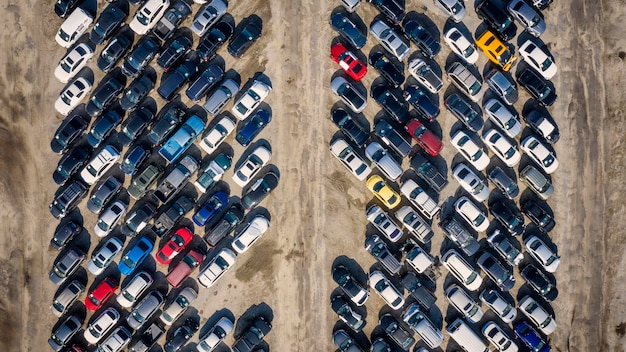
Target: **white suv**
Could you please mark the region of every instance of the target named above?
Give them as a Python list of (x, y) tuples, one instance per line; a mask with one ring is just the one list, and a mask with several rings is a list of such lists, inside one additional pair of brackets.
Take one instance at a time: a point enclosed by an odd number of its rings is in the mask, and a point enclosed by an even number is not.
[(473, 267), (454, 249), (451, 249), (442, 255), (442, 263), (468, 290), (475, 291), (480, 287), (483, 281), (477, 270)]
[(153, 283), (153, 279), (149, 273), (145, 271), (141, 271), (134, 276), (122, 289), (116, 300), (122, 307), (127, 308), (131, 307), (139, 298)]
[(479, 304), (472, 299), (462, 288), (455, 284), (451, 284), (445, 291), (445, 295), (451, 305), (471, 321), (475, 323), (479, 322), (483, 316), (483, 312)]
[(144, 35), (151, 29), (154, 27), (164, 14), (169, 6), (170, 2), (169, 0), (149, 0), (142, 5), (137, 11), (129, 26), (133, 31), (139, 35)]
[(59, 29), (55, 37), (56, 42), (61, 46), (65, 48), (68, 48), (77, 41), (79, 37), (83, 34), (92, 23), (94, 19), (93, 16), (80, 7), (78, 7), (68, 16)]
[(108, 333), (108, 331), (116, 325), (120, 318), (120, 314), (114, 307), (110, 307), (105, 310), (98, 316), (94, 319), (92, 323), (88, 324), (87, 328), (84, 332), (84, 336), (87, 341), (91, 344), (95, 344), (104, 336)]
[(110, 145), (107, 145), (95, 156), (92, 159), (83, 169), (80, 174), (81, 177), (86, 184), (91, 186), (99, 180), (120, 158), (120, 153), (116, 148)]
[(239, 120), (243, 120), (250, 115), (269, 94), (272, 89), (269, 85), (259, 80), (254, 80), (250, 88), (245, 92), (241, 96), (234, 104), (231, 110), (232, 114)]

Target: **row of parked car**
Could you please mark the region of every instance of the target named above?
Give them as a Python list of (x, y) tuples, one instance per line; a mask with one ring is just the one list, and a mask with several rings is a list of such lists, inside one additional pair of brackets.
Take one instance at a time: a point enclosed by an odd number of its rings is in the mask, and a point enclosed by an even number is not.
[[(443, 104), (464, 126), (451, 136), (451, 143), (465, 160), (453, 166), (452, 175), (466, 193), (453, 200), (454, 216), (443, 215), (438, 225), (455, 248), (443, 252), (441, 262), (460, 284), (449, 284), (444, 293), (449, 304), (464, 316), (447, 325), (447, 332), (465, 351), (487, 351), (490, 343), (501, 351), (517, 351), (519, 341), (534, 351), (550, 351), (547, 336), (557, 328), (548, 303), (557, 297), (553, 274), (560, 263), (559, 257), (546, 240), (555, 223), (547, 204), (539, 200), (525, 200), (519, 209), (509, 201), (519, 196), (519, 187), (507, 171), (520, 163), (521, 155), (514, 139), (523, 132), (519, 115), (512, 107), (518, 100), (518, 89), (508, 73), (517, 61), (507, 42), (515, 35), (514, 17), (534, 37), (540, 37), (547, 27), (540, 12), (551, 1), (508, 1), (505, 7), (493, 0), (476, 2), (476, 14), (490, 27), (474, 40), (461, 27), (452, 25), (444, 34), (444, 40), (459, 60), (451, 62), (444, 72), (460, 92), (449, 94)], [(366, 180), (366, 185), (388, 210), (398, 209), (394, 213), (397, 223), (381, 206), (373, 205), (366, 210), (367, 219), (378, 232), (366, 238), (365, 247), (385, 271), (371, 270), (367, 282), (393, 311), (405, 308), (400, 320), (392, 314), (381, 315), (378, 323), (393, 343), (382, 337), (373, 338), (371, 351), (409, 350), (416, 342), (411, 331), (417, 332), (428, 348), (437, 348), (443, 341), (442, 332), (429, 320), (428, 311), (435, 303), (432, 278), (435, 259), (412, 238), (428, 246), (434, 234), (429, 221), (442, 213), (436, 201), (419, 185), (422, 181), (438, 194), (449, 183), (429, 158), (439, 156), (443, 143), (427, 126), (439, 116), (438, 105), (429, 99), (443, 89), (443, 84), (428, 62), (440, 52), (440, 45), (418, 16), (407, 15), (402, 3), (394, 0), (368, 0), (386, 19), (372, 21), (370, 32), (386, 51), (372, 50), (367, 61), (361, 60), (360, 50), (367, 43), (367, 33), (359, 26), (362, 21), (352, 14), (361, 2), (357, 0), (339, 0), (348, 12), (334, 11), (329, 22), (341, 37), (331, 46), (331, 57), (348, 76), (336, 75), (330, 86), (347, 108), (334, 107), (330, 117), (344, 135), (331, 141), (330, 151), (358, 180)], [(517, 83), (527, 89), (536, 104), (523, 115), (525, 123), (534, 133), (521, 140), (521, 148), (532, 162), (520, 171), (519, 178), (543, 201), (554, 192), (549, 177), (559, 166), (550, 146), (559, 140), (558, 127), (547, 110), (558, 97), (550, 80), (558, 72), (553, 58), (536, 39), (526, 39), (519, 48), (527, 68), (517, 70)], [(333, 277), (348, 298), (337, 296), (332, 299), (331, 307), (351, 330), (359, 334), (365, 324), (359, 309), (369, 297), (369, 291), (347, 267), (333, 267)], [(482, 109), (494, 126), (481, 134), (482, 143), (507, 167), (492, 167), (487, 176), (506, 199), (490, 201), (488, 210), (502, 227), (492, 227), (482, 204), (491, 194), (487, 183), (479, 174), (491, 164), (487, 151), (475, 141), (484, 124), (480, 109), (475, 107), (484, 93), (482, 77), (474, 69), (479, 57), (477, 46), (496, 67), (485, 72), (484, 79), (495, 98), (485, 99)], [(480, 330), (488, 343), (471, 327), (483, 318), (482, 301), (505, 325), (517, 319), (517, 309), (506, 293), (515, 286), (513, 267), (519, 267), (521, 276), (534, 293), (520, 298), (516, 306), (528, 321), (514, 323), (515, 340), (495, 320), (483, 323)], [(359, 121), (368, 101), (359, 83), (367, 74), (369, 63), (385, 81), (371, 85), (370, 95), (380, 104), (389, 120), (384, 117), (374, 121), (374, 135)], [(454, 22), (460, 23), (466, 14), (463, 2), (455, 0), (434, 0)], [(347, 329), (337, 329), (332, 339), (341, 351), (363, 351)], [(402, 91), (397, 90), (405, 81), (402, 62), (410, 53), (410, 41), (416, 45), (420, 54), (410, 60), (406, 68), (419, 85), (406, 85)], [(487, 232), (488, 251), (482, 249), (472, 232)], [(523, 244), (532, 261), (526, 260), (512, 237), (523, 236)], [(427, 156), (413, 153), (407, 134), (414, 139)], [(410, 155), (411, 172), (402, 172), (402, 160)], [(538, 232), (527, 232), (523, 215), (531, 220)], [(403, 289), (407, 290), (417, 302), (406, 306)], [(407, 237), (403, 229), (410, 235), (397, 254), (393, 249)], [(394, 183), (401, 180), (400, 193), (395, 190)], [(374, 174), (370, 163), (376, 166), (381, 175)], [(411, 204), (401, 206), (403, 195)], [(488, 275), (489, 282), (482, 280), (481, 271)], [(412, 105), (418, 118), (410, 118)], [(471, 294), (479, 291), (479, 303)], [(397, 256), (407, 263), (408, 273)], [(415, 351), (428, 351), (422, 346)]]
[[(262, 34), (262, 20), (254, 15), (242, 20), (236, 28), (227, 14), (228, 3), (222, 0), (194, 1), (202, 5), (191, 25), (191, 32), (200, 37), (196, 49), (191, 51), (194, 39), (179, 25), (193, 13), (186, 1), (153, 0), (129, 2), (139, 8), (127, 27), (128, 6), (123, 3), (108, 3), (97, 19), (76, 0), (59, 0), (54, 11), (65, 20), (55, 38), (61, 46), (70, 48), (60, 61), (54, 72), (56, 78), (67, 85), (55, 103), (56, 112), (67, 116), (51, 140), (51, 149), (62, 156), (53, 175), (54, 182), (61, 186), (50, 206), (51, 214), (60, 220), (70, 214), (87, 194), (90, 186), (96, 185), (87, 202), (87, 209), (98, 216), (93, 232), (102, 239), (93, 251), (86, 270), (97, 277), (83, 302), (88, 311), (95, 311), (84, 332), (84, 341), (104, 352), (119, 351), (127, 347), (134, 351), (148, 351), (164, 333), (196, 300), (198, 292), (184, 283), (196, 267), (201, 269), (197, 279), (202, 286), (211, 287), (234, 263), (238, 255), (247, 251), (269, 228), (269, 218), (263, 213), (247, 215), (278, 185), (279, 175), (267, 165), (271, 157), (270, 145), (256, 143), (246, 151), (234, 170), (233, 181), (246, 190), (239, 201), (217, 187), (233, 162), (230, 154), (217, 151), (227, 137), (237, 130), (235, 140), (244, 147), (250, 145), (271, 120), (271, 110), (259, 106), (271, 91), (270, 80), (255, 76), (241, 93), (240, 84), (214, 60), (221, 46), (231, 39), (226, 49), (234, 57), (241, 57)], [(61, 319), (48, 342), (54, 350), (84, 351), (85, 347), (74, 336), (81, 328), (83, 320), (71, 307), (86, 290), (86, 286), (75, 274), (88, 255), (74, 240), (85, 230), (79, 221), (72, 219), (59, 225), (50, 243), (52, 248), (61, 251), (54, 263), (49, 275), (52, 282), (61, 286), (55, 295), (51, 309)], [(272, 327), (260, 317), (245, 331), (233, 347), (233, 351), (253, 351)], [(196, 349), (201, 352), (214, 350), (234, 327), (234, 322), (225, 316), (201, 337)], [(163, 347), (167, 351), (176, 351), (183, 347), (200, 327), (197, 319), (189, 318), (180, 323)], [(172, 289), (168, 297), (155, 284), (156, 274), (141, 268), (156, 246), (155, 235), (164, 239), (154, 256), (159, 264), (169, 266), (165, 278)], [(196, 207), (196, 200), (180, 193), (196, 174), (194, 185), (201, 194), (208, 193), (191, 217), (196, 227), (206, 227), (201, 246), (192, 229), (178, 223)], [(197, 103), (207, 96), (202, 106), (211, 120), (208, 124), (176, 98), (187, 83), (186, 97)], [(84, 69), (95, 55), (99, 69), (107, 74), (96, 86)], [(145, 99), (155, 87), (160, 97), (169, 102), (159, 112)], [(201, 150), (209, 154), (207, 167), (201, 168), (202, 160), (185, 152), (197, 141)], [(111, 173), (116, 164), (132, 180), (127, 190), (123, 186), (124, 180)], [(108, 271), (120, 254), (117, 271), (127, 277), (123, 281)], [(237, 95), (231, 116), (220, 112)], [(219, 244), (234, 231), (231, 248)], [(124, 248), (124, 236), (112, 235), (117, 229), (131, 241)], [(206, 246), (218, 253), (208, 261)], [(166, 72), (157, 88), (157, 70)], [(153, 162), (152, 154), (155, 149), (162, 161)], [(132, 209), (127, 196), (137, 201)], [(91, 92), (86, 105), (79, 104)], [(92, 23), (93, 27), (87, 38), (85, 33)], [(103, 46), (98, 56), (95, 48)], [(149, 67), (154, 59), (157, 68)], [(126, 87), (127, 78), (133, 81)]]

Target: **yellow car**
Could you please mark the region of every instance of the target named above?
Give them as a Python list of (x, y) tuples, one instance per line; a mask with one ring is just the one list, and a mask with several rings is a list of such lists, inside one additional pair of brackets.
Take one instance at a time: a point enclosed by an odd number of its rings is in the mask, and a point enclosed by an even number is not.
[(392, 209), (399, 205), (401, 200), (400, 195), (387, 185), (385, 181), (381, 176), (377, 175), (372, 175), (367, 179), (366, 184), (367, 188), (382, 202), (388, 207), (386, 208)]
[(517, 58), (509, 49), (506, 44), (501, 41), (493, 32), (487, 30), (476, 40), (476, 44), (487, 56), (489, 60), (501, 67), (505, 71), (509, 71), (512, 65)]

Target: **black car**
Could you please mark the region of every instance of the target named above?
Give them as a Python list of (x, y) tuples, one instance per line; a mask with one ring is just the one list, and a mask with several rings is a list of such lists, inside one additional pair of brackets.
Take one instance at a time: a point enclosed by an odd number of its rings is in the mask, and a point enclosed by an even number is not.
[(133, 81), (125, 90), (119, 102), (122, 109), (129, 111), (133, 111), (149, 93), (153, 90), (156, 83), (156, 73), (151, 70), (145, 70), (142, 74)]
[(546, 233), (550, 232), (556, 225), (554, 220), (552, 216), (544, 209), (540, 205), (533, 201), (529, 200), (524, 203), (521, 208), (522, 213), (526, 215), (540, 230)]
[(60, 154), (65, 153), (78, 139), (85, 131), (87, 129), (88, 125), (86, 118), (79, 114), (75, 114), (68, 117), (64, 120), (56, 131), (53, 138), (50, 143), (51, 150), (55, 153)]
[(178, 125), (182, 124), (182, 119), (185, 115), (186, 112), (179, 105), (174, 104), (164, 107), (161, 111), (161, 115), (151, 129), (147, 136), (148, 140), (151, 142), (153, 147), (160, 145)]
[(167, 10), (159, 21), (154, 27), (152, 31), (158, 38), (164, 41), (168, 39), (173, 34), (180, 25), (192, 12), (191, 6), (184, 0), (180, 0), (172, 4)]
[(366, 143), (369, 138), (369, 131), (367, 131), (360, 125), (356, 122), (354, 118), (349, 112), (342, 108), (335, 108), (331, 113), (331, 119), (349, 139), (353, 141), (357, 146), (362, 147)]
[(125, 155), (120, 165), (120, 168), (124, 173), (132, 176), (136, 174), (141, 167), (142, 164), (150, 157), (151, 153), (151, 148), (145, 148), (140, 145), (135, 145), (134, 147), (129, 149)]
[(278, 186), (279, 180), (279, 176), (272, 171), (268, 171), (264, 176), (258, 178), (254, 183), (243, 196), (241, 199), (241, 203), (245, 210), (249, 210), (257, 205), (268, 196), (270, 192)]
[(531, 264), (529, 264), (521, 270), (520, 273), (522, 277), (534, 291), (541, 295), (547, 301), (553, 301), (557, 295), (557, 291), (549, 278), (539, 269)]
[(408, 106), (402, 98), (395, 94), (384, 84), (380, 84), (372, 87), (370, 94), (381, 107), (396, 121), (403, 124), (410, 118)]
[(95, 191), (92, 195), (87, 202), (87, 209), (91, 212), (95, 214), (100, 214), (106, 206), (110, 200), (121, 191), (122, 187), (122, 183), (114, 176), (109, 176)]
[(113, 32), (123, 24), (127, 16), (127, 15), (121, 8), (114, 4), (109, 4), (100, 14), (94, 25), (94, 26), (90, 33), (89, 38), (92, 43), (96, 44), (100, 44), (106, 40)]
[(481, 130), (484, 124), (483, 118), (481, 117), (480, 110), (476, 111), (468, 101), (460, 95), (453, 93), (445, 99), (444, 104), (452, 114), (470, 130), (474, 132)]
[(369, 64), (373, 66), (381, 75), (392, 87), (397, 88), (404, 82), (405, 78), (401, 64), (396, 59), (391, 57), (385, 53), (380, 51), (372, 51), (369, 57)]
[(409, 350), (411, 346), (415, 343), (415, 339), (412, 336), (413, 334), (405, 329), (398, 320), (389, 313), (388, 313), (379, 318), (379, 325), (392, 340), (401, 347), (402, 350)]
[(530, 128), (539, 135), (542, 136), (545, 141), (550, 144), (554, 144), (558, 141), (560, 137), (560, 133), (556, 124), (549, 114), (545, 109), (531, 109), (528, 113), (523, 115), (523, 119)]
[(234, 29), (230, 23), (222, 21), (216, 24), (200, 41), (196, 49), (196, 53), (202, 62), (207, 62), (212, 60), (219, 48), (232, 36)]
[(146, 107), (143, 106), (131, 113), (128, 118), (124, 120), (121, 126), (121, 130), (118, 136), (118, 140), (125, 146), (127, 146), (134, 142), (153, 121), (155, 114)]
[(432, 59), (440, 50), (441, 46), (438, 40), (434, 38), (426, 28), (415, 19), (405, 21), (403, 26), (405, 35), (408, 39), (414, 42), (422, 53)]
[(405, 10), (403, 5), (397, 0), (366, 0), (374, 6), (389, 20), (396, 25), (400, 23), (404, 19), (405, 15)]
[(125, 85), (125, 81), (120, 81), (113, 75), (100, 81), (100, 82), (90, 98), (85, 108), (86, 111), (90, 116), (95, 117), (101, 114), (103, 110), (107, 108), (117, 97), (123, 90)]
[(125, 222), (121, 227), (121, 231), (125, 236), (130, 237), (135, 237), (147, 224), (152, 218), (156, 215), (157, 209), (153, 204), (149, 203), (144, 203), (141, 207), (129, 214)]
[(365, 302), (369, 296), (369, 291), (362, 286), (356, 279), (354, 275), (343, 265), (338, 265), (332, 269), (332, 275), (333, 279), (339, 286), (350, 298), (357, 306), (362, 306)]
[(557, 99), (557, 95), (555, 91), (548, 82), (540, 76), (533, 70), (529, 68), (527, 68), (517, 76), (518, 83), (526, 89), (530, 94), (534, 98), (542, 105), (546, 107), (552, 106)]
[(91, 155), (90, 150), (86, 148), (79, 147), (73, 149), (70, 153), (66, 154), (62, 157), (58, 163), (57, 167), (53, 173), (53, 179), (56, 184), (61, 185), (65, 184), (69, 178), (70, 178), (89, 161)]
[(478, 4), (475, 9), (477, 14), (480, 19), (485, 21), (488, 25), (498, 32), (505, 41), (512, 39), (515, 35), (516, 28), (512, 19), (504, 8), (502, 8), (493, 2), (493, 0), (484, 0)]
[(404, 99), (414, 107), (418, 113), (420, 117), (427, 121), (433, 121), (439, 114), (440, 110), (438, 106), (434, 103), (431, 100), (418, 86), (412, 85), (405, 88), (403, 95)]
[(236, 34), (231, 40), (227, 49), (230, 54), (234, 57), (240, 57), (248, 50), (250, 46), (260, 38), (262, 34), (262, 25), (260, 18), (251, 16), (242, 20), (241, 23), (236, 30)]
[(332, 28), (338, 32), (340, 36), (350, 43), (353, 47), (357, 49), (361, 49), (365, 45), (367, 38), (367, 34), (362, 32), (350, 18), (345, 14), (341, 12), (337, 12), (331, 16), (330, 21)]
[(377, 136), (380, 137), (383, 142), (392, 148), (403, 158), (409, 155), (412, 149), (411, 143), (404, 138), (393, 126), (384, 119), (380, 119), (374, 126), (374, 131)]
[(496, 166), (488, 175), (489, 180), (495, 184), (497, 188), (501, 191), (506, 198), (510, 199), (514, 199), (519, 193), (519, 188), (516, 182), (513, 181), (500, 167)]
[(264, 337), (271, 331), (271, 325), (262, 317), (258, 317), (254, 322), (245, 332), (241, 337), (235, 344), (232, 349), (233, 352), (250, 352), (263, 341)]
[(53, 330), (48, 342), (51, 348), (55, 351), (60, 351), (67, 345), (74, 335), (75, 335), (81, 330), (81, 326), (83, 321), (79, 316), (75, 315), (71, 315), (66, 318), (61, 325), (60, 325), (54, 330)]
[(358, 333), (362, 330), (365, 325), (365, 322), (358, 313), (356, 313), (349, 303), (341, 296), (337, 296), (332, 298), (331, 303), (331, 307), (336, 314), (351, 328)]
[(171, 43), (162, 50), (157, 61), (157, 65), (164, 69), (164, 72), (168, 72), (181, 58), (191, 50), (192, 43), (191, 39), (185, 36), (180, 36), (175, 38)]
[(121, 122), (122, 118), (121, 114), (114, 110), (109, 110), (98, 118), (94, 123), (90, 131), (87, 135), (87, 140), (90, 146), (94, 148), (98, 148), (103, 141), (114, 131)]
[(50, 242), (50, 247), (58, 251), (62, 249), (77, 235), (83, 231), (83, 227), (72, 219), (59, 227), (55, 232)]
[(126, 53), (130, 49), (132, 42), (127, 35), (118, 35), (110, 40), (109, 43), (105, 46), (97, 60), (97, 65), (100, 70), (104, 72), (107, 72), (111, 70)]
[(199, 325), (198, 321), (191, 317), (186, 319), (184, 323), (175, 330), (170, 340), (165, 343), (164, 347), (164, 351), (169, 352), (175, 352), (179, 350), (195, 333), (199, 329)]
[(492, 215), (508, 230), (511, 235), (515, 236), (522, 235), (524, 231), (525, 227), (523, 216), (517, 213), (517, 211), (510, 208), (501, 201), (495, 201), (489, 208)]
[(197, 102), (201, 100), (223, 77), (224, 73), (222, 68), (217, 65), (212, 64), (207, 67), (199, 76), (188, 88), (185, 93), (190, 100)]
[(73, 11), (81, 0), (57, 0), (54, 7), (54, 10), (57, 16), (61, 17), (59, 18), (64, 18)]
[(160, 40), (153, 36), (147, 35), (140, 39), (126, 58), (122, 66), (122, 72), (128, 77), (135, 77), (151, 62), (158, 52), (160, 48)]
[(160, 96), (167, 101), (172, 100), (177, 94), (180, 89), (195, 76), (198, 70), (197, 64), (191, 60), (184, 60), (166, 79), (162, 79), (161, 84), (157, 90)]

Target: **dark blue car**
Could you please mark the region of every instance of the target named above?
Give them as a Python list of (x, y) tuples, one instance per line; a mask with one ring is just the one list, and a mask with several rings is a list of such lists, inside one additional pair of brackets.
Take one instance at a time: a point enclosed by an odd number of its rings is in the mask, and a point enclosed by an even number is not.
[(193, 61), (189, 60), (184, 60), (166, 79), (162, 79), (161, 84), (157, 90), (158, 94), (167, 101), (169, 101), (176, 96), (179, 90), (196, 75), (198, 68), (197, 64)]
[(536, 352), (548, 352), (552, 349), (547, 342), (526, 322), (522, 321), (522, 322), (515, 326), (515, 333), (518, 337), (531, 351)]
[(151, 154), (150, 149), (145, 149), (141, 146), (137, 145), (127, 153), (125, 157), (120, 166), (121, 170), (126, 174), (130, 175), (134, 175), (139, 169), (142, 163), (149, 158), (150, 154)]
[(149, 256), (151, 252), (154, 247), (154, 243), (148, 237), (144, 236), (138, 240), (130, 250), (123, 256), (118, 265), (118, 268), (121, 273), (125, 275), (131, 275), (144, 260)]
[(87, 141), (91, 147), (96, 148), (111, 134), (122, 121), (122, 117), (117, 111), (113, 110), (109, 110), (101, 116), (95, 121), (91, 130), (87, 135)]
[(197, 226), (204, 226), (216, 216), (225, 206), (228, 202), (228, 194), (222, 191), (218, 191), (213, 194), (205, 204), (203, 204), (193, 216), (192, 218), (194, 222)]
[(271, 120), (271, 114), (267, 111), (263, 109), (259, 109), (248, 119), (245, 122), (243, 126), (236, 136), (236, 141), (241, 145), (245, 147), (260, 133)]

